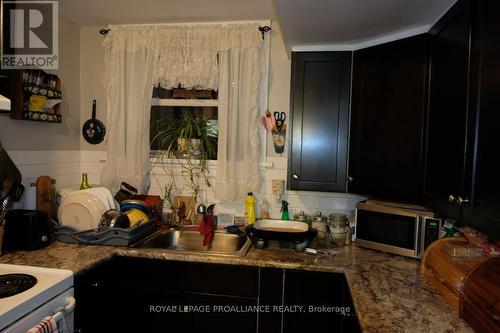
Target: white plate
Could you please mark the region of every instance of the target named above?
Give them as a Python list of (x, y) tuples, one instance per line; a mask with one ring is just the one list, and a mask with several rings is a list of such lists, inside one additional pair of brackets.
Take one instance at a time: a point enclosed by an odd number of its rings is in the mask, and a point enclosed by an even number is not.
[[(114, 202), (112, 201), (112, 197), (110, 192), (107, 188), (101, 187), (94, 187), (96, 188), (91, 188), (82, 190), (77, 192), (76, 193), (88, 193), (93, 195), (100, 199), (106, 207), (106, 210), (114, 208)], [(76, 194), (74, 193), (73, 193), (69, 195), (71, 195)]]
[(266, 219), (264, 220), (260, 220), (255, 223), (253, 227), (256, 229), (264, 231), (280, 232), (299, 233), (306, 232), (309, 230), (309, 226), (307, 223), (296, 221), (288, 221), (278, 220)]
[(59, 221), (62, 225), (72, 227), (79, 231), (97, 228), (101, 217), (108, 208), (102, 201), (101, 199), (94, 195), (86, 192), (79, 191), (79, 193), (72, 193), (64, 198), (59, 209)]

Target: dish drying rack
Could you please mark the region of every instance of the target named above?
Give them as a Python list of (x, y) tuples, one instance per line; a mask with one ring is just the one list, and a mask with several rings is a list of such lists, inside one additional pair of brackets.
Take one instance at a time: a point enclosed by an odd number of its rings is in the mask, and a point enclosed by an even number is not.
[(153, 233), (157, 227), (157, 218), (152, 218), (151, 220), (136, 227), (130, 228), (110, 228), (103, 230), (95, 229), (80, 231), (68, 226), (60, 225), (56, 226), (54, 234), (59, 241), (67, 243), (77, 243), (91, 245), (98, 245), (121, 246), (130, 247), (139, 241)]

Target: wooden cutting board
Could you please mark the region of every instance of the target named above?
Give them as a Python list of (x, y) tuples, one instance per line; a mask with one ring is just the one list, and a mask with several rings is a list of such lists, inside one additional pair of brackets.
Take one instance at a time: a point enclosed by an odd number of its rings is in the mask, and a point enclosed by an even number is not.
[(43, 211), (47, 213), (49, 217), (50, 222), (55, 216), (55, 195), (52, 178), (48, 176), (41, 176), (37, 178), (36, 187), (36, 204), (37, 210)]

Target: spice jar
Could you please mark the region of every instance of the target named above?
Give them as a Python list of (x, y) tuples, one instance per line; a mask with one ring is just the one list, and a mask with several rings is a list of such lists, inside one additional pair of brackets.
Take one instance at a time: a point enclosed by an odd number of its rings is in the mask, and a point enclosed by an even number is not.
[(348, 220), (347, 215), (343, 214), (330, 214), (330, 224), (329, 228), (332, 239), (336, 246), (345, 246), (348, 236), (349, 227), (348, 226)]
[(322, 214), (319, 210), (314, 217), (312, 223), (312, 228), (316, 229), (318, 231), (317, 238), (318, 242), (326, 245), (329, 239), (328, 230), (326, 220), (322, 215)]

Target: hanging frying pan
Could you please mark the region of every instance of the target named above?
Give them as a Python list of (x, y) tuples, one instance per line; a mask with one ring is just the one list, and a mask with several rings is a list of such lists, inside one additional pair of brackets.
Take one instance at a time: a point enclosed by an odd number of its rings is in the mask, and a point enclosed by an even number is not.
[(83, 136), (88, 143), (93, 144), (98, 144), (102, 142), (105, 136), (106, 132), (105, 126), (96, 118), (96, 101), (94, 98), (92, 108), (92, 118), (85, 122), (82, 128), (82, 132)]

